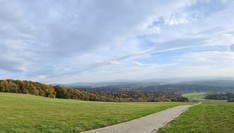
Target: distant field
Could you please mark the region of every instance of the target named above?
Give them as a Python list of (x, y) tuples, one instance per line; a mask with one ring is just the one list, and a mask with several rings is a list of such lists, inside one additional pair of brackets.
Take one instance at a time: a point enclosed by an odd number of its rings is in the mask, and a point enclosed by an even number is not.
[(202, 92), (198, 93), (187, 93), (182, 95), (183, 97), (187, 97), (188, 98), (190, 102), (202, 102), (204, 103), (209, 102), (226, 102), (226, 100), (216, 100), (204, 99), (207, 94), (207, 92)]
[(234, 103), (230, 103), (225, 101), (226, 100), (210, 100), (202, 99), (205, 97), (206, 93), (188, 93), (190, 94), (185, 94), (182, 96), (187, 96), (191, 101), (195, 101), (202, 102), (201, 104), (193, 106), (179, 117), (165, 126), (165, 127), (160, 129), (158, 133), (179, 133), (177, 132), (184, 133), (233, 133), (234, 131)]
[(10, 133), (19, 132), (73, 132), (82, 131), (114, 124), (129, 120), (143, 116), (166, 109), (177, 105), (186, 104), (186, 103), (146, 103), (124, 103), (102, 102), (93, 102), (73, 100), (56, 99), (50, 98), (46, 98), (38, 96), (26, 95), (22, 94), (0, 93), (0, 129), (1, 133), (8, 132)]
[(187, 97), (188, 98), (190, 102), (200, 102), (205, 100), (207, 99), (204, 99), (207, 94), (206, 92), (201, 92), (199, 93), (187, 93), (182, 95), (183, 97)]

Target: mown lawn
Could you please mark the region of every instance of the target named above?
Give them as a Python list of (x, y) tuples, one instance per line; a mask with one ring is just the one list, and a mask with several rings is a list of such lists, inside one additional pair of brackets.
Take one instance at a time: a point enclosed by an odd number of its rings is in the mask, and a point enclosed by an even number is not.
[(88, 130), (114, 124), (133, 119), (163, 110), (168, 108), (187, 103), (171, 103), (173, 102), (163, 103), (123, 103), (101, 102), (95, 102), (72, 100), (58, 99), (48, 98), (37, 96), (21, 94), (0, 93), (0, 132), (3, 133), (7, 132), (11, 133), (18, 132), (16, 133), (25, 132), (33, 133), (38, 132), (60, 132), (58, 133), (67, 132), (76, 132)]
[(193, 106), (179, 117), (162, 128), (157, 132), (161, 133), (234, 133), (234, 103), (230, 103), (223, 100), (208, 100), (200, 99), (199, 101), (199, 97), (202, 98), (202, 94), (204, 97), (204, 94), (200, 93), (199, 96), (191, 95), (189, 93), (190, 99), (196, 97), (195, 100), (202, 102), (201, 104)]

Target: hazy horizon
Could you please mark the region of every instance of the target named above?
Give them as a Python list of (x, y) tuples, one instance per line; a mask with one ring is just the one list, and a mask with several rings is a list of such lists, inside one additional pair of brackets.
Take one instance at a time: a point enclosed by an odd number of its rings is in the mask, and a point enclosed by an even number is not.
[(47, 83), (98, 82), (120, 80), (136, 80), (159, 79), (182, 78), (205, 77), (215, 78), (220, 77), (233, 77), (234, 73), (234, 19), (233, 15), (234, 9), (234, 1), (230, 0), (167, 0), (163, 1), (151, 0), (140, 1), (136, 0), (99, 0), (72, 0), (68, 1), (60, 0), (36, 0), (32, 1), (6, 0), (0, 1), (0, 54), (0, 79), (21, 79), (37, 81)]

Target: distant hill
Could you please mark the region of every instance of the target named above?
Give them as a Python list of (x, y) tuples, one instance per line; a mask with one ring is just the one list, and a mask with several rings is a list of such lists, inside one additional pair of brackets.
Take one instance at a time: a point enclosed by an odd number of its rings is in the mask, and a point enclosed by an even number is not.
[[(109, 89), (101, 91), (90, 91), (90, 89), (84, 90), (86, 89), (80, 90), (82, 88), (77, 88), (73, 89), (69, 88), (59, 85), (51, 86), (53, 85), (48, 85), (37, 82), (28, 81), (22, 80), (24, 81), (8, 79), (6, 80), (0, 80), (0, 92), (7, 92), (18, 93), (31, 94), (41, 96), (54, 98), (75, 99), (83, 100), (96, 101), (122, 102), (154, 102), (171, 101), (184, 102), (188, 101), (188, 99), (183, 97), (179, 94), (176, 94), (172, 92), (163, 91), (159, 91), (155, 92), (149, 91), (127, 90), (121, 90), (121, 91), (113, 89)], [(135, 83), (131, 84), (127, 83), (123, 83), (119, 85), (121, 86), (125, 86), (126, 87), (130, 85), (133, 88), (139, 86), (135, 86), (134, 87)], [(144, 84), (141, 85), (144, 86)]]
[(62, 84), (63, 86), (75, 88), (88, 88), (86, 87), (93, 88), (101, 87), (112, 86), (143, 86), (154, 85), (165, 84), (165, 82), (149, 81), (126, 81), (128, 80), (124, 81), (124, 80), (122, 81), (116, 81), (100, 82), (79, 82), (67, 84)]
[(194, 81), (181, 82), (177, 84), (181, 84), (196, 85), (211, 86), (222, 87), (234, 87), (234, 80), (225, 80), (223, 79), (219, 80), (215, 79), (217, 80), (208, 80)]
[(0, 92), (8, 92), (17, 93), (30, 94), (34, 95), (47, 97), (54, 98), (74, 99), (84, 100), (97, 101), (106, 101), (108, 98), (91, 93), (85, 92), (86, 91), (81, 91), (77, 89), (70, 89), (59, 85), (55, 86), (48, 85), (37, 82), (22, 80), (23, 81), (17, 80), (8, 79), (6, 80), (0, 80)]
[(78, 82), (66, 84), (62, 84), (63, 86), (75, 88), (79, 87), (80, 88), (86, 88), (88, 87), (93, 88), (111, 86), (140, 86), (165, 85), (174, 85), (178, 84), (191, 85), (213, 86), (228, 87), (234, 87), (234, 78), (202, 78), (198, 79), (194, 78), (173, 78), (169, 79), (158, 79), (152, 80), (154, 79), (148, 80), (120, 80), (101, 82)]
[(71, 86), (74, 88), (78, 88), (81, 90), (90, 91), (88, 92), (105, 91), (111, 90), (114, 91), (124, 91), (129, 90), (136, 91), (157, 92), (171, 92), (178, 93), (199, 92), (234, 92), (234, 79), (216, 78), (214, 79), (194, 80), (181, 81), (180, 79), (176, 80), (175, 79), (171, 79), (167, 81), (166, 80), (156, 81), (151, 81), (153, 80), (147, 81), (142, 81), (120, 82), (111, 82), (91, 83), (84, 83), (80, 84), (78, 83), (63, 85), (66, 86)]

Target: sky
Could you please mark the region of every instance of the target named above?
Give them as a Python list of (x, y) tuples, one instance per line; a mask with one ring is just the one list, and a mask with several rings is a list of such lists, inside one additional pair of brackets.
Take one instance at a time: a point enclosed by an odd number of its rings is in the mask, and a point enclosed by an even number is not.
[(234, 0), (116, 0), (0, 0), (0, 79), (10, 79), (31, 80), (46, 83), (98, 82), (102, 81), (123, 80), (138, 80), (168, 78), (203, 77), (233, 77), (234, 73)]

